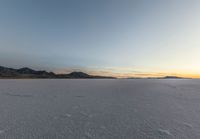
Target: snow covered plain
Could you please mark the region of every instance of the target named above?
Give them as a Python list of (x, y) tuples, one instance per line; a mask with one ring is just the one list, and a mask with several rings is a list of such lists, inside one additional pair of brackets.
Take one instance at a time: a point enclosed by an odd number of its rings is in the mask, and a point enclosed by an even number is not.
[(112, 80), (79, 79), (73, 80), (55, 80), (0, 80), (0, 139), (196, 139), (200, 138), (200, 80), (173, 80), (167, 79), (163, 80), (155, 79), (142, 79), (130, 80), (126, 79)]

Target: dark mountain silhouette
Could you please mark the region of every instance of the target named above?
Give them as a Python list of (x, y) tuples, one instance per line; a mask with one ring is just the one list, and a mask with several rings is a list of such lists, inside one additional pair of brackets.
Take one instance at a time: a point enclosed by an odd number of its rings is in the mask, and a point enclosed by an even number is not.
[(163, 77), (151, 77), (153, 78), (150, 77), (149, 79), (188, 79), (186, 78), (175, 76), (165, 76)]
[(67, 78), (71, 79), (76, 78), (106, 78), (111, 79), (115, 77), (99, 76), (97, 76), (89, 75), (85, 73), (81, 72), (74, 72), (67, 74), (56, 74), (52, 72), (42, 71), (37, 71), (26, 67), (18, 69), (9, 68), (1, 66), (0, 67), (0, 78), (60, 78), (62, 79)]
[(166, 76), (162, 77), (136, 77), (126, 78), (129, 79), (191, 79), (193, 78), (188, 78), (175, 76)]
[(73, 77), (79, 78), (88, 77), (89, 79), (90, 75), (87, 74), (82, 72), (73, 72), (69, 74), (68, 75), (68, 76)]
[(176, 76), (165, 76), (163, 77), (149, 77), (146, 79), (191, 79), (193, 78), (188, 78)]
[(174, 76), (166, 76), (162, 78), (166, 79), (182, 79), (182, 77)]

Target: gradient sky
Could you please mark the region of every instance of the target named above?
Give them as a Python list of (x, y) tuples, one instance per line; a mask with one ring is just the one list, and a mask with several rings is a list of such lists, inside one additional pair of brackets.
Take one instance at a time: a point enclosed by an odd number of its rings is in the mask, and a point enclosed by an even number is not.
[(0, 0), (0, 65), (16, 68), (23, 67), (29, 67), (37, 69), (45, 69), (50, 71), (63, 72), (67, 72), (71, 70), (85, 70), (95, 74), (100, 73), (104, 73), (105, 75), (130, 76), (176, 75), (196, 77), (200, 77), (200, 0), (117, 0)]

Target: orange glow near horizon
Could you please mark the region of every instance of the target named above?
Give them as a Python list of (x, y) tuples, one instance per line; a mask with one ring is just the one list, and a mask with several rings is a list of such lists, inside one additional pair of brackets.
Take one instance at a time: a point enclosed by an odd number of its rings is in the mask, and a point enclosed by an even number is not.
[(200, 78), (200, 73), (195, 71), (191, 71), (175, 69), (165, 70), (161, 69), (157, 69), (145, 70), (144, 68), (140, 68), (122, 67), (110, 67), (108, 68), (70, 68), (55, 70), (54, 72), (58, 74), (64, 74), (69, 73), (75, 71), (80, 71), (85, 72), (91, 75), (109, 76), (120, 78), (127, 78), (136, 77), (140, 78), (153, 77), (159, 77), (170, 76), (174, 76), (186, 78)]

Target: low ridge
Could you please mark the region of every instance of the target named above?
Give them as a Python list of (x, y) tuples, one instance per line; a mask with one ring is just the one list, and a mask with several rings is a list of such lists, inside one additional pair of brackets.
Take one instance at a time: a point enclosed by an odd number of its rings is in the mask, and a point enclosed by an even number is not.
[(18, 69), (9, 68), (1, 66), (0, 67), (0, 78), (63, 78), (61, 79), (66, 78), (72, 78), (70, 79), (77, 78), (111, 78), (111, 79), (115, 77), (99, 76), (95, 76), (87, 74), (83, 72), (74, 72), (67, 74), (56, 74), (52, 72), (48, 72), (43, 70), (42, 71), (38, 71), (31, 69), (27, 67), (22, 68)]

